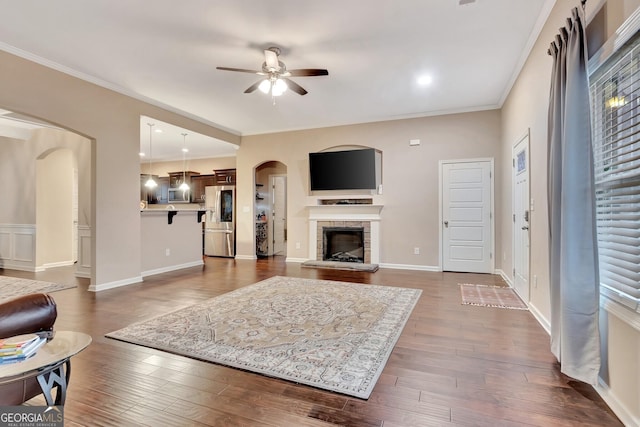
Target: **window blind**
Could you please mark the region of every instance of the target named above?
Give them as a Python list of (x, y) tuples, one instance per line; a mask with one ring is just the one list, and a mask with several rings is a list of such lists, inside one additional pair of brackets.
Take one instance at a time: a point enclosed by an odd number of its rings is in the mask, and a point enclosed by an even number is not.
[(632, 309), (640, 311), (640, 80), (640, 38), (636, 35), (614, 55), (595, 71), (590, 78), (595, 182), (596, 188), (596, 212), (602, 293)]

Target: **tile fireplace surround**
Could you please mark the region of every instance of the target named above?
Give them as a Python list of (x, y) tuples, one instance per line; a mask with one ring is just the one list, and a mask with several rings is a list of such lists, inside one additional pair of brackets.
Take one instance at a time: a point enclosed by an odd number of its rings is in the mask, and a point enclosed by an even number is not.
[(371, 225), (370, 221), (317, 221), (317, 236), (316, 261), (323, 261), (325, 251), (324, 244), (324, 228), (334, 228), (339, 227), (350, 228), (363, 231), (364, 235), (363, 243), (364, 249), (364, 264), (371, 264), (371, 242), (370, 233)]
[(380, 213), (383, 207), (374, 200), (372, 204), (321, 204), (316, 200), (316, 204), (307, 204), (309, 228), (309, 253), (307, 257), (311, 260), (322, 261), (323, 247), (322, 249), (322, 227), (363, 227), (365, 244), (365, 264), (378, 264), (380, 260)]

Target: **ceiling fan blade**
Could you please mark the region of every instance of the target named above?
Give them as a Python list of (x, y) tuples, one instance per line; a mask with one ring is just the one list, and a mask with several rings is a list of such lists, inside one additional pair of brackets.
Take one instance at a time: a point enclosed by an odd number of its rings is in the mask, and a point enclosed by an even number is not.
[(267, 66), (268, 69), (279, 70), (281, 70), (280, 69), (277, 52), (276, 52), (272, 50), (268, 49), (264, 51), (265, 55), (265, 62)]
[(251, 93), (255, 91), (260, 85), (264, 80), (259, 80), (244, 91), (244, 93)]
[(308, 93), (305, 89), (293, 81), (287, 78), (281, 78), (286, 82), (289, 89), (299, 94), (300, 95), (304, 95)]
[(260, 71), (244, 69), (239, 68), (223, 67), (216, 67), (216, 69), (221, 70), (229, 71), (242, 72), (256, 74), (260, 74), (258, 75), (265, 74)]
[(287, 70), (287, 71), (290, 75), (294, 77), (315, 76), (320, 76), (329, 75), (328, 70), (324, 69), (298, 69), (294, 70)]

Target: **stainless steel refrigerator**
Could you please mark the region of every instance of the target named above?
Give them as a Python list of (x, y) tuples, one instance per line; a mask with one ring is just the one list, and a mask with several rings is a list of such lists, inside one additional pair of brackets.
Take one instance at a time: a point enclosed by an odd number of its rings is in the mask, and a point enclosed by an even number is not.
[(224, 186), (209, 186), (205, 187), (205, 211), (204, 234), (204, 254), (210, 256), (235, 257), (235, 186), (226, 185)]

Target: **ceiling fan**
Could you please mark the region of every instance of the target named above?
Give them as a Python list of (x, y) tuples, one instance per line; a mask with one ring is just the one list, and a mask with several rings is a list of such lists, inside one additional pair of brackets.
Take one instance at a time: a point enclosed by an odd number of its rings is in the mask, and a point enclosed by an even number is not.
[(308, 93), (305, 89), (293, 81), (288, 78), (291, 77), (323, 76), (328, 74), (327, 69), (305, 69), (287, 70), (285, 64), (278, 59), (281, 51), (279, 47), (270, 47), (264, 51), (265, 59), (262, 65), (262, 70), (258, 71), (245, 69), (225, 67), (215, 67), (220, 70), (250, 73), (266, 77), (258, 81), (246, 89), (243, 93), (251, 93), (258, 89), (265, 93), (270, 93), (274, 97), (282, 95), (288, 88), (300, 95), (304, 95)]

